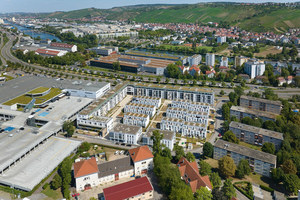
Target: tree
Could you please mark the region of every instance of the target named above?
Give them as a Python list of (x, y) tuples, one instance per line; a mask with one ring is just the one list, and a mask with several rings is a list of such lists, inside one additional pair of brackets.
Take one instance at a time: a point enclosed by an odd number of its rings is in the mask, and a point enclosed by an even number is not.
[(176, 161), (180, 161), (178, 160), (185, 155), (183, 147), (178, 145), (177, 143), (174, 147), (175, 151), (175, 157)]
[(294, 174), (286, 174), (285, 176), (284, 174), (283, 185), (288, 192), (292, 194), (297, 194), (298, 191), (300, 187), (300, 180), (298, 176)]
[(181, 183), (180, 185), (176, 187), (172, 187), (171, 192), (170, 196), (169, 194), (169, 199), (172, 200), (189, 200), (193, 199), (193, 194), (190, 187), (182, 182)]
[(285, 174), (295, 174), (297, 173), (297, 169), (292, 160), (288, 159), (289, 160), (286, 160), (283, 162), (282, 169), (283, 170)]
[(157, 77), (156, 80), (157, 83), (160, 83), (161, 79), (160, 77)]
[(203, 152), (204, 156), (206, 156), (212, 158), (213, 154), (213, 149), (214, 149), (212, 144), (208, 142), (205, 142), (205, 143), (203, 147)]
[(225, 197), (226, 196), (229, 200), (233, 197), (236, 197), (236, 192), (231, 179), (226, 179), (222, 188), (222, 191)]
[(55, 190), (61, 187), (62, 185), (62, 180), (59, 174), (55, 174), (55, 175), (52, 181), (51, 182), (51, 187), (54, 191)]
[(222, 139), (227, 141), (230, 142), (238, 144), (239, 142), (239, 140), (232, 131), (228, 130), (230, 131), (226, 131), (223, 136)]
[(275, 168), (273, 169), (272, 170), (271, 175), (273, 180), (277, 183), (279, 183), (283, 181), (284, 171), (280, 168)]
[(230, 116), (230, 109), (228, 105), (227, 104), (223, 104), (222, 107), (222, 115), (225, 120), (229, 120)]
[(210, 200), (212, 199), (212, 195), (211, 191), (210, 191), (205, 187), (201, 187), (195, 192), (194, 197), (195, 195), (195, 200)]
[(225, 177), (229, 177), (234, 175), (236, 170), (236, 166), (232, 158), (228, 156), (225, 156), (218, 161), (219, 164), (220, 174)]
[(160, 131), (156, 130), (154, 131), (153, 132), (153, 136), (152, 134), (151, 138), (153, 141), (153, 153), (156, 154), (161, 154), (162, 152), (161, 140), (163, 139), (163, 135), (158, 132)]
[(222, 97), (225, 93), (222, 89), (219, 94), (220, 94)]
[(219, 188), (221, 185), (221, 179), (218, 173), (216, 172), (214, 172), (210, 174), (210, 180), (214, 188)]
[(63, 131), (68, 133), (65, 135), (68, 137), (72, 137), (72, 136), (75, 131), (75, 127), (71, 121), (65, 121), (63, 125)]
[(251, 171), (251, 169), (249, 165), (248, 160), (244, 159), (243, 159), (239, 162), (236, 172), (236, 176), (239, 178), (244, 178), (245, 175), (249, 175)]
[(171, 161), (172, 157), (171, 150), (170, 149), (165, 147), (162, 151), (161, 155), (170, 159)]
[(195, 157), (193, 153), (189, 152), (185, 155), (185, 156), (188, 161), (191, 162), (195, 161)]
[(211, 172), (211, 166), (203, 160), (202, 159), (199, 163), (200, 169), (199, 168), (199, 172), (202, 176), (209, 175)]
[(228, 199), (223, 193), (223, 191), (218, 188), (213, 188), (212, 192), (213, 198), (211, 199), (216, 200), (228, 200)]
[(267, 142), (265, 143), (264, 143), (262, 147), (262, 151), (267, 153), (274, 154), (275, 154), (275, 147), (273, 143)]

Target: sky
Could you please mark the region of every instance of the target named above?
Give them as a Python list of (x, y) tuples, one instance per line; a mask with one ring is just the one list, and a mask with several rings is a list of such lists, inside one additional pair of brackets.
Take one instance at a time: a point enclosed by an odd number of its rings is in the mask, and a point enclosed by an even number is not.
[[(0, 0), (0, 13), (21, 12), (44, 12), (63, 11), (67, 11), (85, 8), (95, 7), (96, 8), (101, 8), (103, 9), (108, 8), (128, 5), (147, 4), (151, 3), (152, 4), (162, 3), (165, 4), (176, 4), (187, 3), (192, 4), (201, 2), (222, 1), (241, 2), (238, 0)], [(243, 2), (255, 3), (260, 2), (296, 2), (300, 0), (243, 0)]]

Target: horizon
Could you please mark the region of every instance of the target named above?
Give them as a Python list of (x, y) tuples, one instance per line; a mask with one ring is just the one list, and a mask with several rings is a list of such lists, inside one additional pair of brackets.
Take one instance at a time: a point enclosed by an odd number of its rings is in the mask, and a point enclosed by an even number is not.
[[(299, 0), (268, 0), (264, 1), (256, 0), (246, 0), (242, 1), (234, 0), (230, 0), (226, 1), (222, 0), (213, 0), (215, 1), (207, 0), (189, 0), (189, 3), (184, 2), (184, 0), (174, 0), (166, 2), (163, 0), (153, 0), (152, 3), (147, 3), (147, 0), (132, 0), (131, 3), (127, 3), (120, 0), (113, 0), (113, 2), (103, 2), (103, 0), (88, 0), (84, 2), (81, 0), (63, 0), (63, 4), (61, 0), (51, 0), (51, 2), (43, 0), (24, 0), (28, 2), (25, 7), (17, 3), (20, 0), (0, 0), (0, 4), (3, 5), (0, 9), (1, 14), (26, 13), (41, 13), (62, 12), (66, 12), (76, 10), (92, 8), (101, 9), (109, 9), (119, 7), (131, 6), (146, 5), (153, 5), (157, 4), (172, 5), (188, 4), (207, 3), (251, 3), (255, 4), (260, 3), (266, 3), (270, 2), (275, 3), (292, 3), (299, 2)], [(86, 5), (83, 8), (82, 4)], [(72, 3), (72, 6), (68, 5)]]

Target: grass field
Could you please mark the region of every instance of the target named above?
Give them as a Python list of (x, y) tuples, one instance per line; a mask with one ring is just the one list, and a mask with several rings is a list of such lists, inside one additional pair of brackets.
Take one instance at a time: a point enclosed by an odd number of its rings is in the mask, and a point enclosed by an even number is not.
[(39, 87), (35, 89), (28, 92), (26, 93), (29, 94), (37, 94), (45, 92), (50, 89), (46, 87)]
[[(24, 94), (20, 96), (10, 100), (4, 103), (3, 104), (3, 105), (7, 105), (9, 106), (13, 105), (17, 103), (18, 104), (29, 104), (32, 99), (31, 97)], [(35, 104), (40, 104), (60, 94), (61, 94), (61, 90), (58, 88), (51, 88), (50, 92), (47, 94), (43, 96), (36, 98), (36, 100)]]
[(55, 200), (56, 199), (62, 199), (63, 197), (61, 193), (60, 189), (56, 190), (52, 190), (49, 185), (48, 187), (41, 192), (51, 199)]

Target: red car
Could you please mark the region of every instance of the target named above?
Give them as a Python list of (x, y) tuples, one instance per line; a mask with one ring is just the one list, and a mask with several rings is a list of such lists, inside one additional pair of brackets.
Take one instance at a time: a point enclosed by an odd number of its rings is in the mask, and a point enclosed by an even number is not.
[(80, 195), (79, 193), (76, 193), (72, 194), (72, 197), (76, 197)]

